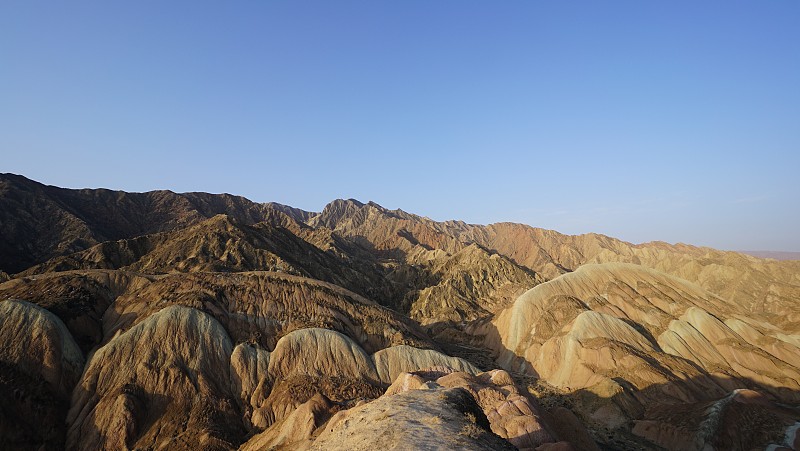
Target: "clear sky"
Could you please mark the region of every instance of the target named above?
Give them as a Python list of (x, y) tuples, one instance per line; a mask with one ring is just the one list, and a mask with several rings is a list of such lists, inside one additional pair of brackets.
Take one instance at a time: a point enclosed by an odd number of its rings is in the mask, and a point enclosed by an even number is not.
[(317, 211), (334, 198), (357, 198), (443, 220), (460, 219), (475, 223), (514, 221), (571, 233), (599, 232), (634, 242), (661, 240), (731, 249), (800, 251), (800, 1), (500, 1), (213, 1), (104, 1), (52, 2), (4, 0), (0, 6), (0, 172), (15, 172), (48, 184), (69, 187), (101, 187), (131, 191), (154, 190), (227, 192)]

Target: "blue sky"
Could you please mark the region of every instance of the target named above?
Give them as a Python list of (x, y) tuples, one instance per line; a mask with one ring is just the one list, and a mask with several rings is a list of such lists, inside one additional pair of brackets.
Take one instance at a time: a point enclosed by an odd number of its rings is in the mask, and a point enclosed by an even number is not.
[(634, 242), (660, 240), (734, 249), (800, 250), (800, 1), (642, 2), (303, 1), (291, 2), (68, 2), (4, 1), (0, 8), (0, 171), (19, 173), (48, 184), (70, 187), (102, 187), (132, 191), (163, 189), (235, 193), (257, 201), (276, 201), (315, 211), (334, 198), (359, 198), (443, 220), (455, 218), (475, 223), (514, 221), (571, 233), (599, 232)]

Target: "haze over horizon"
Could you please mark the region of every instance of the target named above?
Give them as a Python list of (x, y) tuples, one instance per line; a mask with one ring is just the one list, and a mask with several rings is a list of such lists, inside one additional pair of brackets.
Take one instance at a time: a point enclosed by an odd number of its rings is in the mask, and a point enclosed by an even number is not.
[(580, 6), (515, 2), (502, 4), (325, 2), (218, 5), (209, 3), (59, 4), (8, 2), (0, 7), (0, 58), (8, 63), (0, 73), (0, 146), (4, 155), (0, 172), (13, 172), (43, 183), (70, 188), (228, 192), (259, 202), (273, 201), (316, 212), (334, 198), (356, 198), (440, 220), (458, 219), (473, 223), (518, 222), (571, 234), (595, 232), (637, 243), (658, 240), (737, 250), (800, 251), (800, 84), (800, 4), (728, 2), (648, 4), (627, 1), (605, 6), (584, 1)]

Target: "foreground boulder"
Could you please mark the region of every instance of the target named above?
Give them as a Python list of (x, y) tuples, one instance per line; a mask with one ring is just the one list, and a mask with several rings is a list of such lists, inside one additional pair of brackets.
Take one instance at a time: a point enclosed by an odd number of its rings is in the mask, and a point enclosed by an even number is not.
[(576, 449), (594, 450), (598, 449), (585, 427), (568, 411), (552, 415), (540, 406), (532, 396), (516, 384), (505, 370), (494, 370), (474, 375), (441, 368), (401, 374), (387, 391), (387, 396), (419, 389), (428, 389), (432, 387), (461, 388), (467, 391), (478, 404), (490, 423), (491, 430), (499, 436), (506, 439), (520, 450), (533, 450), (546, 445), (552, 446), (558, 442)]
[(381, 449), (392, 450), (422, 449), (431, 450), (469, 449), (474, 450), (514, 450), (513, 446), (490, 431), (489, 423), (472, 396), (465, 390), (457, 388), (448, 390), (416, 390), (394, 396), (386, 396), (374, 401), (338, 414), (332, 418), (310, 448), (314, 450), (325, 450), (340, 449), (372, 451), (379, 442)]

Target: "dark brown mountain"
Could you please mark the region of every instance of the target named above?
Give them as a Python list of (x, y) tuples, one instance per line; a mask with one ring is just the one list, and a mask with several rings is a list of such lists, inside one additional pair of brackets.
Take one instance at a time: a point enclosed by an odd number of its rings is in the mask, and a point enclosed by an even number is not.
[[(388, 290), (380, 291), (387, 283), (380, 267), (368, 259), (353, 260), (350, 255), (360, 255), (355, 245), (339, 240), (326, 240), (331, 235), (318, 233), (296, 223), (289, 224), (290, 218), (282, 218), (284, 223), (296, 231), (297, 235), (287, 228), (264, 222), (252, 225), (238, 224), (226, 215), (219, 215), (185, 228), (123, 240), (100, 243), (86, 250), (52, 259), (19, 274), (25, 276), (60, 271), (84, 269), (121, 269), (151, 274), (160, 274), (182, 272), (222, 272), (271, 271), (308, 277), (337, 284), (360, 294), (381, 300), (388, 304), (399, 295)], [(323, 250), (305, 239), (325, 245)]]
[(261, 205), (240, 197), (227, 194), (188, 193), (178, 194), (168, 191), (155, 191), (144, 193), (130, 193), (100, 189), (88, 189), (74, 190), (45, 185), (15, 174), (0, 174), (0, 232), (4, 238), (0, 244), (0, 269), (8, 273), (15, 273), (54, 257), (76, 252), (102, 242), (129, 238), (186, 227), (219, 214), (225, 214), (244, 224), (251, 224), (263, 221), (267, 210), (276, 209), (302, 217), (302, 211), (274, 204)]

